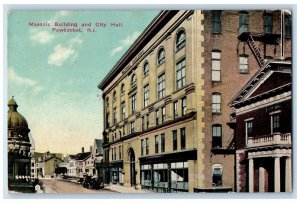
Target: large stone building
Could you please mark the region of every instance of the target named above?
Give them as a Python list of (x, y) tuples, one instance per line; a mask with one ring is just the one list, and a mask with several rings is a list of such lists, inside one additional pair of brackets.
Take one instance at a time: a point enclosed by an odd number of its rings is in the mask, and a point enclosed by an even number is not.
[(291, 58), (290, 17), (283, 15), (281, 11), (218, 11), (182, 10), (180, 11), (162, 11), (148, 26), (122, 57), (98, 86), (103, 91), (104, 109), (103, 115), (104, 119), (104, 151), (105, 181), (115, 183), (144, 188), (160, 192), (188, 192), (231, 191), (235, 190), (235, 169), (234, 132), (231, 127), (235, 125), (235, 121), (231, 118), (235, 110), (227, 105), (234, 96), (251, 78), (258, 70), (265, 66), (270, 58), (285, 60)]

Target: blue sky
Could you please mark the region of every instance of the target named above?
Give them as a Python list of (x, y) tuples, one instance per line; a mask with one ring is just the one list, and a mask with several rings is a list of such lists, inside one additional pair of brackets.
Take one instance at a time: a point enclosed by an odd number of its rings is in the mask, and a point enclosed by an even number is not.
[[(19, 106), (18, 110), (27, 120), (33, 138), (34, 138), (36, 151), (42, 152), (46, 151), (68, 153), (78, 153), (83, 146), (87, 150), (95, 138), (102, 138), (103, 124), (102, 106), (101, 94), (97, 86), (106, 75), (144, 29), (160, 11), (154, 10), (112, 11), (90, 11), (10, 11), (8, 18), (8, 100), (13, 95)], [(85, 31), (81, 33), (60, 33), (52, 32), (50, 27), (30, 27), (28, 22), (47, 22), (51, 23), (58, 22), (73, 22), (78, 24), (91, 22), (93, 26), (97, 22), (103, 22), (108, 24), (105, 28), (92, 26), (97, 32), (91, 33)], [(122, 28), (109, 27), (111, 22), (122, 23)]]

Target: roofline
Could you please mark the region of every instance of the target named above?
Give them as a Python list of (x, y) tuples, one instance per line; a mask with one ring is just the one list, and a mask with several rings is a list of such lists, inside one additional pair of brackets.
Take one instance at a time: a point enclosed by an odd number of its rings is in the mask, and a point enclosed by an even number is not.
[(268, 68), (272, 68), (271, 64), (284, 64), (288, 65), (291, 64), (291, 61), (287, 61), (277, 60), (272, 59), (270, 60), (269, 60), (267, 64), (262, 68), (257, 71), (253, 76), (241, 89), (229, 102), (228, 105), (231, 107), (235, 106), (236, 103), (234, 103), (238, 97), (238, 96), (242, 94), (246, 89), (254, 80), (259, 74), (260, 76), (260, 73), (264, 71)]
[(157, 33), (152, 31), (165, 20), (164, 19), (170, 15), (172, 17), (179, 11), (177, 10), (162, 10), (149, 24), (143, 31), (141, 35), (140, 35), (130, 47), (123, 55), (114, 66), (101, 82), (99, 83), (98, 88), (102, 90), (106, 87), (116, 73), (117, 75), (121, 69), (122, 70), (139, 51), (144, 46), (143, 43), (147, 42), (147, 38), (148, 39), (150, 34)]

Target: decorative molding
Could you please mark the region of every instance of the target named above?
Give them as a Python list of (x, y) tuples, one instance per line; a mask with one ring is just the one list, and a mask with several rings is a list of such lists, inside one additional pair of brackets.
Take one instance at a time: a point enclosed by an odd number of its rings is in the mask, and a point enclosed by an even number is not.
[(245, 106), (240, 108), (237, 108), (236, 111), (237, 115), (243, 114), (248, 112), (262, 108), (278, 103), (289, 100), (291, 100), (291, 91), (288, 91), (270, 98), (259, 101)]

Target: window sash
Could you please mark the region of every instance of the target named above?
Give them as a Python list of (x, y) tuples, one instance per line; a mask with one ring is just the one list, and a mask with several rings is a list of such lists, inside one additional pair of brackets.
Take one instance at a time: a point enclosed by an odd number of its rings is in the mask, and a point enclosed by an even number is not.
[(158, 65), (160, 65), (165, 62), (165, 53), (164, 49), (162, 49), (159, 51), (158, 58)]
[(125, 118), (125, 103), (124, 101), (121, 105), (121, 112), (122, 120), (126, 119)]
[(144, 87), (144, 107), (148, 106), (149, 102), (149, 85), (148, 85)]
[(173, 131), (173, 151), (177, 150), (177, 130), (175, 131)]
[(131, 82), (131, 86), (134, 87), (136, 85), (137, 81), (136, 75), (133, 75), (132, 78)]
[(147, 76), (149, 73), (149, 66), (147, 62), (144, 66), (144, 76)]
[(185, 149), (186, 147), (186, 139), (185, 128), (181, 128), (180, 130), (181, 136), (180, 135), (181, 139), (181, 149)]
[(133, 95), (132, 98), (132, 112), (133, 114), (136, 110), (136, 95)]
[(166, 107), (163, 107), (162, 110), (162, 124), (165, 120), (166, 114)]
[(165, 134), (161, 134), (161, 152), (165, 152)]
[(187, 107), (187, 101), (185, 96), (182, 100), (182, 115), (186, 115)]
[(178, 34), (176, 42), (176, 51), (180, 50), (181, 49), (185, 46), (186, 37), (184, 32), (182, 31), (179, 33)]
[(157, 134), (155, 137), (155, 153), (158, 153), (159, 149), (158, 136)]
[(177, 85), (177, 89), (182, 88), (184, 86), (185, 86), (186, 77), (185, 72), (185, 60), (182, 60), (182, 61), (176, 64), (176, 77)]
[(160, 99), (164, 97), (165, 93), (165, 74), (164, 74), (158, 77), (158, 99)]
[(146, 155), (150, 154), (149, 153), (149, 138), (146, 138)]
[(221, 11), (213, 10), (212, 13), (212, 32), (213, 34), (217, 34), (221, 33)]
[(177, 101), (175, 102), (174, 103), (174, 118), (178, 117), (178, 101)]
[(240, 34), (244, 32), (248, 32), (248, 21), (249, 21), (248, 17), (248, 13), (240, 13), (239, 16), (239, 32)]
[(145, 155), (144, 154), (144, 139), (142, 139), (141, 142), (141, 156)]
[(265, 15), (264, 18), (264, 32), (267, 33), (272, 33), (273, 29), (273, 16), (271, 15)]

